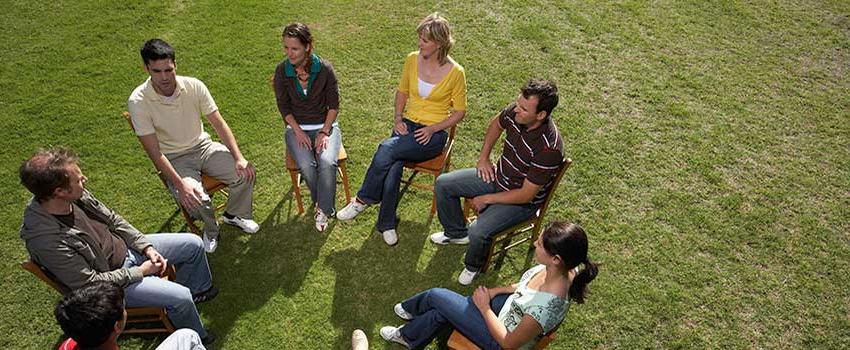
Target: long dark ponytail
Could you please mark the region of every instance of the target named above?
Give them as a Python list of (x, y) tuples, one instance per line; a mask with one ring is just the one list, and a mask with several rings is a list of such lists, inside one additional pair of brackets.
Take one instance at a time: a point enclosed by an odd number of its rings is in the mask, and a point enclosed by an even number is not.
[(588, 241), (586, 233), (579, 225), (562, 221), (550, 224), (542, 234), (542, 238), (543, 248), (549, 253), (560, 257), (565, 267), (565, 272), (575, 268), (581, 264), (585, 265), (573, 279), (568, 293), (569, 297), (577, 303), (583, 303), (588, 293), (587, 285), (598, 275), (598, 264), (592, 262), (588, 255)]

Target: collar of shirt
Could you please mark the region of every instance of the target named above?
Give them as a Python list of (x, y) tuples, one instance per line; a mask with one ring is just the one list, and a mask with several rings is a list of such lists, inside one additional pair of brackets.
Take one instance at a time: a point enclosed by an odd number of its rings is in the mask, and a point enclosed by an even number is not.
[[(315, 54), (311, 54), (311, 61), (312, 63), (310, 69), (310, 80), (312, 81), (321, 69), (320, 57)], [(285, 59), (284, 64), (284, 73), (286, 77), (296, 78), (295, 68), (288, 59)]]
[(145, 82), (145, 86), (143, 90), (146, 96), (153, 96), (152, 100), (160, 103), (167, 104), (173, 104), (181, 93), (182, 92), (187, 91), (180, 76), (176, 76), (176, 88), (174, 94), (171, 96), (163, 96), (156, 92), (151, 81), (150, 76)]

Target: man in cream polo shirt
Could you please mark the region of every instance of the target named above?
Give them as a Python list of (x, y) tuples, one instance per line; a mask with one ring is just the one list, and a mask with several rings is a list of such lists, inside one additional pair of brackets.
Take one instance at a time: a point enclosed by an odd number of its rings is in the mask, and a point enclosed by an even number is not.
[[(230, 192), (222, 221), (238, 227), (248, 233), (255, 233), (260, 227), (253, 221), (252, 198), (255, 168), (244, 158), (228, 125), (222, 117), (207, 87), (199, 79), (176, 75), (175, 55), (172, 47), (161, 39), (151, 39), (144, 44), (140, 51), (149, 78), (135, 89), (128, 100), (128, 107), (135, 130), (146, 152), (156, 167), (167, 179), (172, 193), (191, 215), (204, 221), (204, 240), (206, 252), (212, 252), (217, 248), (219, 229), (209, 199), (201, 184), (201, 172), (227, 184)], [(204, 132), (201, 118), (203, 114), (221, 139), (221, 143), (213, 142), (208, 134)]]

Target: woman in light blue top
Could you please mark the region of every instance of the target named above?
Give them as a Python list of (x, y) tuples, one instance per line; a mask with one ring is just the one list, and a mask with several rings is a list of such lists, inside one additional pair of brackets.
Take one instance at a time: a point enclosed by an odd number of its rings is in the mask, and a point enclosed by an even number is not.
[(453, 327), (482, 349), (530, 349), (546, 334), (554, 330), (565, 317), (570, 301), (584, 303), (588, 285), (597, 275), (597, 266), (587, 256), (588, 245), (587, 236), (580, 226), (565, 222), (557, 222), (550, 225), (534, 243), (536, 261), (541, 264), (526, 271), (519, 282), (510, 286), (495, 288), (478, 287), (470, 298), (445, 289), (437, 288), (424, 291), (394, 306), (394, 313), (410, 323), (399, 327), (386, 326), (379, 331), (384, 339), (412, 348), (420, 348), (430, 343), (439, 332), (446, 327)]

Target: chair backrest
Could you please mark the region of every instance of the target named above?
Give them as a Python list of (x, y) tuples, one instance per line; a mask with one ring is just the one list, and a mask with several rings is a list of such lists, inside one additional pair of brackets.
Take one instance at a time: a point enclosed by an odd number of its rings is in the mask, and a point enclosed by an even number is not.
[(551, 342), (555, 337), (557, 331), (563, 322), (563, 319), (558, 325), (549, 332), (544, 335), (535, 345), (531, 350), (541, 350), (546, 348)]
[(132, 122), (130, 113), (128, 111), (124, 111), (122, 114), (122, 116), (129, 125), (132, 131), (133, 130), (135, 133), (135, 129), (134, 126)]
[(21, 266), (24, 270), (28, 271), (33, 274), (55, 290), (64, 295), (71, 290), (65, 286), (57, 281), (55, 279), (51, 273), (36, 263), (31, 260), (21, 262)]
[(553, 198), (563, 176), (567, 169), (571, 166), (572, 160), (569, 158), (564, 158), (564, 159), (558, 173), (554, 179), (549, 192), (541, 205), (538, 213), (538, 217), (544, 217), (550, 203)]

